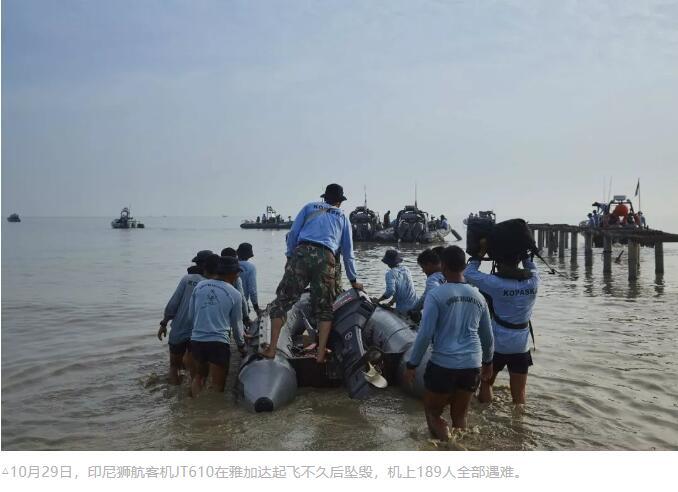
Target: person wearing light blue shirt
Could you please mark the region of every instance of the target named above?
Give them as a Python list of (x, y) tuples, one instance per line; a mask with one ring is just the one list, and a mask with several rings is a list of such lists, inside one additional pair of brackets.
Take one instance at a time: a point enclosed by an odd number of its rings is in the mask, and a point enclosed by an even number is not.
[(427, 275), (424, 293), (417, 299), (412, 311), (422, 311), (425, 299), (432, 289), (447, 282), (441, 270), (441, 263), (440, 258), (436, 252), (429, 248), (420, 253), (416, 261), (426, 276)]
[(240, 293), (233, 285), (237, 280), (240, 270), (237, 258), (228, 256), (222, 257), (214, 255), (205, 262), (205, 274), (208, 278), (198, 283), (193, 291), (189, 305), (189, 318), (192, 322), (191, 348), (196, 367), (196, 373), (191, 386), (191, 396), (196, 397), (204, 387), (208, 373), (211, 375), (213, 387), (220, 392), (224, 391), (230, 358), (231, 337), (234, 338), (240, 352), (243, 356), (245, 348), (242, 319), (242, 301)]
[(404, 381), (410, 385), (428, 347), (432, 346), (431, 356), (424, 374), (425, 389), (424, 406), (429, 430), (438, 439), (447, 440), (449, 432), (447, 422), (440, 417), (446, 405), (450, 404), (453, 427), (462, 428), (467, 427), (467, 416), (469, 403), (482, 378), (487, 379), (492, 375), (493, 339), (490, 314), (486, 301), (478, 289), (465, 283), (462, 273), (466, 263), (465, 253), (457, 246), (449, 246), (442, 252), (443, 273), (447, 282), (435, 288), (426, 297), (422, 319), (413, 347), (406, 363)]
[(397, 312), (404, 314), (413, 309), (417, 300), (416, 293), (409, 269), (405, 266), (401, 265), (403, 258), (397, 250), (387, 250), (382, 260), (389, 268), (385, 275), (386, 288), (381, 297), (376, 300), (377, 303), (392, 298), (388, 305), (390, 306), (394, 304)]
[[(243, 281), (243, 279), (240, 274), (233, 285), (239, 292), (242, 300), (242, 315), (243, 323), (245, 327), (249, 327), (251, 323), (249, 316), (249, 306), (246, 299)], [(221, 250), (221, 257), (232, 257), (237, 259), (238, 257), (236, 250), (230, 247), (227, 247)], [(241, 266), (241, 275), (244, 270)]]
[(202, 272), (204, 261), (213, 254), (211, 250), (203, 250), (198, 252), (192, 261), (197, 264), (189, 268), (187, 274), (182, 277), (174, 293), (166, 305), (157, 335), (160, 340), (167, 335), (167, 325), (171, 320), (171, 327), (168, 342), (170, 356), (168, 378), (169, 384), (174, 385), (180, 384), (181, 380), (179, 373), (182, 367), (187, 368), (192, 371), (193, 363), (191, 356), (190, 343), (192, 324), (188, 316), (189, 305), (192, 293), (196, 285), (204, 279)]
[(324, 202), (312, 202), (303, 207), (294, 220), (292, 229), (288, 232), (286, 255), (288, 259), (283, 277), (276, 291), (276, 298), (271, 305), (271, 342), (262, 355), (268, 358), (274, 358), (280, 333), (286, 313), (296, 303), (306, 287), (310, 284), (312, 314), (318, 323), (319, 338), (316, 362), (325, 363), (327, 341), (332, 326), (333, 314), (332, 306), (336, 294), (335, 268), (338, 255), (343, 257), (346, 274), (353, 288), (362, 289), (362, 284), (358, 283), (354, 259), (352, 235), (350, 222), (339, 207), (346, 198), (340, 185), (330, 183), (322, 196)]
[(464, 273), (467, 282), (477, 287), (488, 298), (493, 316), (492, 324), (495, 342), (495, 352), (493, 362), (493, 377), (480, 385), (479, 401), (488, 402), (492, 400), (492, 387), (497, 375), (504, 367), (508, 368), (512, 398), (515, 404), (524, 404), (528, 369), (533, 364), (529, 348), (531, 329), (530, 320), (537, 297), (540, 279), (536, 266), (531, 259), (522, 259), (523, 268), (518, 268), (519, 261), (511, 262), (497, 262), (497, 274), (490, 274), (479, 271), (481, 260), (485, 253), (485, 246), (481, 246), (478, 256), (471, 259)]
[(258, 304), (257, 279), (256, 269), (255, 265), (248, 261), (254, 256), (252, 244), (248, 243), (241, 243), (238, 247), (237, 254), (242, 272), (241, 277), (243, 284), (244, 291), (246, 302), (250, 301), (255, 312), (259, 315), (261, 311)]

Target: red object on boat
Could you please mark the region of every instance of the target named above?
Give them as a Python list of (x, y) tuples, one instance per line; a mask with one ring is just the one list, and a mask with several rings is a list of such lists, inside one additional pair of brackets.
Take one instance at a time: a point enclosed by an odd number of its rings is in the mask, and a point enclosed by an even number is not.
[(618, 217), (625, 217), (627, 216), (629, 212), (629, 208), (624, 204), (617, 204), (612, 214)]

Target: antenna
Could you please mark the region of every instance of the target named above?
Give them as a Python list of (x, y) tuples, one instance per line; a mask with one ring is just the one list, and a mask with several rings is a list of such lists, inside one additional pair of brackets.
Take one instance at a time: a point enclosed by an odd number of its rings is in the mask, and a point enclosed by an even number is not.
[(366, 210), (367, 208), (367, 198), (366, 189), (366, 185), (364, 185), (364, 206)]
[(415, 210), (418, 209), (417, 202), (417, 183), (415, 180), (415, 203), (414, 201)]

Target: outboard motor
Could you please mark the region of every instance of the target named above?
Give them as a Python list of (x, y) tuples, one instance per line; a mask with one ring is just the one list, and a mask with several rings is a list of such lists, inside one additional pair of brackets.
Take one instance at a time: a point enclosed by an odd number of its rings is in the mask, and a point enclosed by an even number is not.
[(345, 385), (351, 398), (358, 399), (365, 399), (371, 395), (371, 386), (365, 378), (363, 373), (369, 355), (364, 348), (362, 336), (362, 329), (375, 309), (367, 295), (354, 289), (350, 289), (339, 296), (333, 305), (334, 315), (333, 328), (331, 332), (328, 344), (339, 364)]

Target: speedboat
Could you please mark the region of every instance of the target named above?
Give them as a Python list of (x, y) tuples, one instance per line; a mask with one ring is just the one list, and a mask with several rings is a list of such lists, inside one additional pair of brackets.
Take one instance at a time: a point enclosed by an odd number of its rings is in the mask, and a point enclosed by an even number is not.
[(373, 304), (365, 293), (352, 289), (339, 295), (333, 305), (334, 321), (328, 344), (331, 353), (326, 364), (315, 363), (315, 355), (306, 345), (314, 346), (315, 330), (311, 322), (310, 296), (306, 294), (293, 306), (281, 331), (275, 359), (263, 358), (258, 351), (270, 341), (270, 322), (267, 312), (254, 323), (252, 332), (248, 334), (248, 355), (244, 358), (239, 370), (236, 391), (240, 403), (251, 412), (272, 412), (292, 402), (299, 387), (321, 388), (343, 386), (351, 399), (368, 399), (387, 384), (399, 385), (408, 393), (421, 398), (424, 391), (423, 373), (430, 354), (430, 348), (417, 369), (415, 381), (411, 386), (402, 384), (405, 364), (416, 337), (415, 325), (388, 308)]
[(7, 217), (7, 221), (10, 222), (21, 222), (21, 220), (18, 214), (14, 213), (13, 213)]

